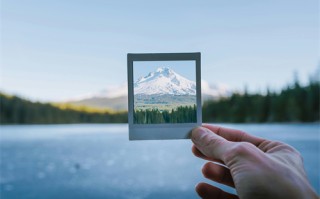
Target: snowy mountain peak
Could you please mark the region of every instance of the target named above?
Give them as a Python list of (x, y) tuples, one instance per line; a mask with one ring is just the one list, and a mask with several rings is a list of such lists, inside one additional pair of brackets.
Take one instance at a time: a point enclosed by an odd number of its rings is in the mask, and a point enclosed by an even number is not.
[(139, 94), (148, 95), (154, 95), (156, 94), (161, 95), (165, 94), (176, 95), (196, 95), (196, 83), (180, 75), (168, 67), (159, 67), (153, 72), (151, 72), (147, 75), (138, 79), (134, 84), (134, 91), (135, 95)]
[(155, 71), (158, 73), (169, 74), (175, 72), (172, 70), (168, 67), (160, 67)]

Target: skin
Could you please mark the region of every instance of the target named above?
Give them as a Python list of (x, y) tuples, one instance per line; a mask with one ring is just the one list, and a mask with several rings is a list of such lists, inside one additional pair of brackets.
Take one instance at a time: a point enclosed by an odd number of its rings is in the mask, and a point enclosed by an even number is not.
[(202, 172), (205, 177), (213, 181), (232, 187), (236, 189), (237, 195), (228, 193), (214, 186), (204, 183), (200, 183), (196, 186), (196, 190), (200, 197), (204, 198), (229, 199), (239, 198), (244, 199), (263, 199), (267, 198), (278, 199), (288, 198), (293, 199), (312, 199), (318, 197), (308, 180), (304, 169), (302, 157), (298, 151), (289, 145), (276, 141), (272, 141), (250, 135), (242, 131), (209, 125), (205, 125), (195, 128), (192, 132), (192, 141), (194, 144), (192, 148), (194, 155), (209, 161), (202, 167)]

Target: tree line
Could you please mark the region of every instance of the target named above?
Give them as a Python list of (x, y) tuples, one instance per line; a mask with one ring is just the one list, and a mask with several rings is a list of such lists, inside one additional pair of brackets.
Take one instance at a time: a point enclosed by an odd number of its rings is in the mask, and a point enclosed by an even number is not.
[[(254, 123), (279, 122), (320, 122), (319, 103), (319, 99), (320, 85), (319, 80), (315, 81), (310, 81), (308, 85), (302, 87), (298, 81), (277, 92), (273, 92), (269, 91), (265, 94), (235, 93), (228, 97), (208, 101), (204, 102), (203, 109), (203, 122)], [(10, 96), (0, 93), (0, 124), (47, 124), (70, 123), (127, 123), (127, 112), (114, 112), (106, 110), (82, 109), (76, 109), (68, 107), (55, 106), (48, 103), (31, 102), (27, 100), (14, 96)], [(153, 110), (143, 111), (136, 111), (134, 117), (136, 123), (173, 123), (196, 122), (196, 106), (193, 107), (180, 107), (176, 110), (166, 111)]]
[(15, 96), (10, 96), (0, 93), (0, 124), (51, 124), (74, 123), (127, 123), (127, 112), (122, 112), (114, 113), (110, 111), (100, 111), (78, 110), (70, 108), (60, 108), (48, 103), (31, 102), (20, 98)]
[(197, 116), (196, 112), (197, 110), (196, 105), (192, 106), (180, 106), (170, 111), (168, 110), (163, 110), (161, 111), (157, 109), (135, 110), (134, 112), (134, 123), (137, 124), (151, 124), (172, 123), (195, 123), (197, 120)]
[(293, 85), (287, 87), (280, 92), (272, 92), (268, 91), (266, 95), (258, 94), (249, 94), (246, 92), (243, 94), (233, 93), (230, 97), (222, 98), (218, 100), (205, 102), (203, 106), (203, 118), (204, 122), (219, 122), (242, 123), (255, 123), (278, 122), (319, 122), (319, 99), (320, 85), (318, 80), (314, 81), (310, 81), (307, 86), (301, 86), (297, 80)]

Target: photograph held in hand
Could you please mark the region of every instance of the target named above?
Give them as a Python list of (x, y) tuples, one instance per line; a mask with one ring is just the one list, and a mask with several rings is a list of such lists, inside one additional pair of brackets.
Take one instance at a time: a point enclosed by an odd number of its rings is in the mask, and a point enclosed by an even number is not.
[(128, 115), (129, 119), (129, 140), (142, 139), (179, 139), (190, 138), (190, 130), (201, 123), (201, 101), (200, 68), (200, 53), (159, 53), (157, 54), (128, 54), (128, 91), (129, 111)]

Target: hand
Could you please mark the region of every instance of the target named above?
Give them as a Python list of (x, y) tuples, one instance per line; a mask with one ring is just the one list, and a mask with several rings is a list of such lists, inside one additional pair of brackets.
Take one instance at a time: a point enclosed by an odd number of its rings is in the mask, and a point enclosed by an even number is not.
[(205, 177), (216, 182), (232, 187), (236, 189), (237, 195), (231, 194), (211, 185), (204, 183), (200, 183), (196, 186), (196, 190), (200, 197), (205, 198), (216, 198), (220, 199), (225, 198), (231, 199), (236, 198), (250, 199), (265, 198), (279, 199), (288, 198), (293, 199), (314, 198), (318, 198), (315, 192), (308, 181), (303, 165), (303, 161), (299, 152), (289, 145), (280, 142), (267, 140), (250, 135), (238, 130), (229, 129), (221, 127), (208, 125), (204, 125), (201, 127), (195, 128), (192, 132), (192, 140), (194, 144), (192, 151), (196, 156), (210, 161), (203, 166), (202, 172)]

